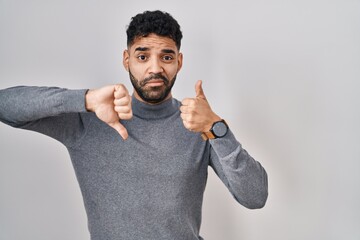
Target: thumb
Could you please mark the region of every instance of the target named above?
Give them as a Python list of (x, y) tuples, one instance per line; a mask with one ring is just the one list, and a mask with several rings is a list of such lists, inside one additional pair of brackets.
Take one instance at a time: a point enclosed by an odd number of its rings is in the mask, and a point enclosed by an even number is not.
[(128, 137), (128, 133), (126, 128), (118, 121), (115, 122), (110, 124), (109, 125), (117, 131), (121, 136), (125, 141)]
[(198, 80), (195, 86), (196, 96), (197, 98), (201, 98), (206, 100), (206, 97), (202, 88), (202, 80)]

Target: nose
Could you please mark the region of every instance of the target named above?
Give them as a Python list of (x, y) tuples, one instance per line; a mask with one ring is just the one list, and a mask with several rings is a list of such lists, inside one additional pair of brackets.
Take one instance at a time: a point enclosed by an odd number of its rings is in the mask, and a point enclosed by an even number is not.
[(153, 58), (153, 60), (152, 58), (150, 62), (149, 60), (150, 67), (149, 65), (149, 73), (151, 74), (155, 74), (163, 72), (163, 68), (159, 59), (155, 58)]

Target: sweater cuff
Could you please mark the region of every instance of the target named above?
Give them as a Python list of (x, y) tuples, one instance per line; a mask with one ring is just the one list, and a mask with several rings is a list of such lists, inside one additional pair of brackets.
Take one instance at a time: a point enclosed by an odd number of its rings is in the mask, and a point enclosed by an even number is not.
[(221, 138), (213, 139), (209, 140), (210, 143), (212, 147), (216, 153), (220, 158), (224, 158), (232, 153), (238, 148), (240, 147), (241, 149), (241, 144), (237, 141), (234, 135), (230, 129), (229, 129), (228, 133), (223, 137)]
[(64, 99), (67, 99), (63, 102), (64, 112), (87, 112), (85, 105), (85, 95), (88, 90), (89, 89), (81, 89), (77, 90), (69, 90), (64, 93), (65, 94)]

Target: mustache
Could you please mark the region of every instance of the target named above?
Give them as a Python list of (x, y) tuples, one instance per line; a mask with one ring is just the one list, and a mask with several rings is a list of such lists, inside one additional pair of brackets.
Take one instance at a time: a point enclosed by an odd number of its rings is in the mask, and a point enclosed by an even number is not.
[(146, 78), (140, 83), (142, 87), (144, 86), (150, 81), (154, 79), (159, 79), (163, 80), (165, 85), (168, 85), (169, 84), (169, 80), (164, 76), (159, 73), (155, 73), (157, 74), (154, 74)]

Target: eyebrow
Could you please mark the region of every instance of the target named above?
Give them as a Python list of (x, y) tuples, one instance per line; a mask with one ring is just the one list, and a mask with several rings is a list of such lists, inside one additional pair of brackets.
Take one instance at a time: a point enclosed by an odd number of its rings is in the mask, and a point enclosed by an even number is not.
[[(138, 51), (142, 52), (147, 51), (148, 51), (151, 49), (147, 47), (137, 47), (135, 50), (135, 52)], [(171, 49), (162, 49), (161, 52), (164, 53), (175, 54), (175, 51)]]
[(167, 53), (171, 54), (169, 53), (174, 54), (175, 54), (175, 51), (171, 49), (164, 49), (160, 52)]
[(135, 49), (135, 53), (137, 51), (146, 51), (150, 50), (150, 48), (144, 47), (138, 47)]

